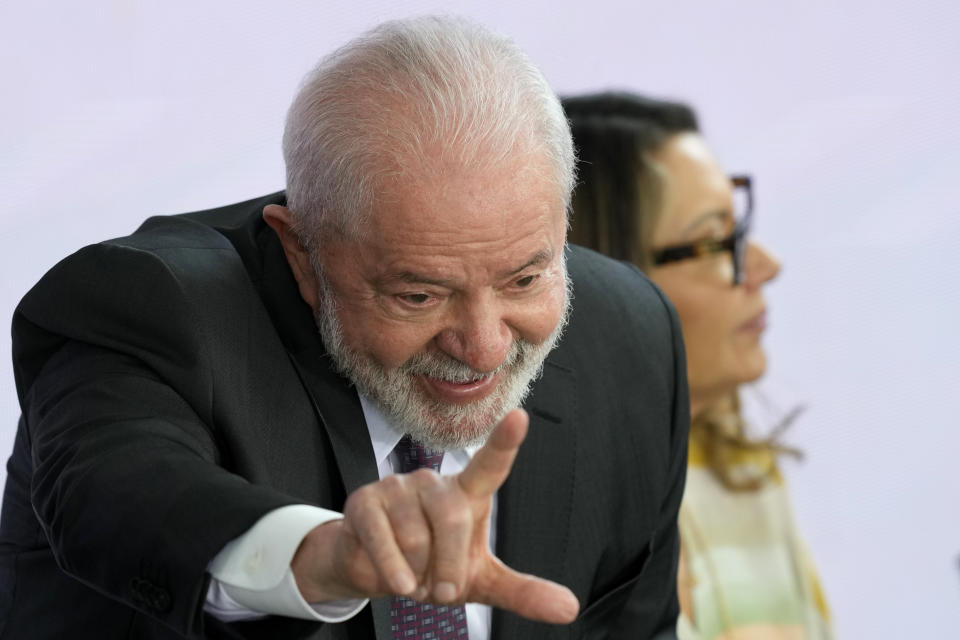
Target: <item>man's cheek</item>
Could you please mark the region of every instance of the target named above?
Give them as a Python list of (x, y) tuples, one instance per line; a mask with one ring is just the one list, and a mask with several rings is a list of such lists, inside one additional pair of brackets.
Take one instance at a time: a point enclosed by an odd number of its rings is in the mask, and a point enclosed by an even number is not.
[(402, 342), (391, 340), (384, 340), (382, 335), (375, 340), (368, 343), (366, 350), (371, 359), (387, 372), (392, 372), (405, 366), (422, 350)]

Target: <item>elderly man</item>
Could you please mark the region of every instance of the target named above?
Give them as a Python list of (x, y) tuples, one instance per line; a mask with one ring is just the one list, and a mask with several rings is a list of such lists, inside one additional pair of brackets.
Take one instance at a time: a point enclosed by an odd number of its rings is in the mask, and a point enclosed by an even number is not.
[(14, 318), (14, 358), (22, 412), (0, 523), (0, 634), (13, 638), (487, 638), (648, 637), (672, 628), (675, 618), (676, 514), (683, 486), (688, 404), (678, 323), (664, 297), (633, 268), (565, 244), (566, 212), (573, 181), (573, 152), (564, 113), (541, 75), (513, 44), (458, 20), (426, 18), (384, 25), (328, 57), (306, 80), (289, 113), (284, 140), (287, 192), (215, 210), (149, 220), (131, 236), (85, 248), (56, 266), (23, 300)]

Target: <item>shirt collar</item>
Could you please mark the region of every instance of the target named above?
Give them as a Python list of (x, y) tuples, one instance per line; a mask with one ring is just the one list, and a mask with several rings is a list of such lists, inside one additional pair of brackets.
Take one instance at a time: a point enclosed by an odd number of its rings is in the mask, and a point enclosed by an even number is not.
[(359, 394), (359, 397), (375, 455), (377, 465), (380, 466), (390, 455), (399, 442), (403, 435), (391, 426), (377, 405), (363, 394)]
[[(394, 428), (375, 403), (363, 394), (358, 393), (360, 401), (378, 467), (382, 465), (390, 456), (404, 434)], [(461, 462), (461, 467), (465, 466), (483, 444), (478, 444), (459, 449), (446, 452), (445, 457), (452, 457)]]

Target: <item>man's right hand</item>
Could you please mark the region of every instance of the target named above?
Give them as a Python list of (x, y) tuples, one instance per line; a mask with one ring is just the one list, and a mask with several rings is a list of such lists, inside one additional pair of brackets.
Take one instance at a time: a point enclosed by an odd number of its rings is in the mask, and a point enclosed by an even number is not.
[(518, 409), (508, 413), (460, 475), (442, 476), (426, 468), (412, 473), (394, 475), (358, 489), (347, 498), (343, 519), (318, 526), (307, 535), (291, 562), (300, 592), (308, 602), (400, 595), (441, 605), (475, 602), (503, 608), (530, 619), (557, 624), (573, 622), (580, 606), (572, 592), (562, 585), (510, 569), (489, 552), (488, 531), (492, 497), (507, 478), (530, 421), (525, 411)]

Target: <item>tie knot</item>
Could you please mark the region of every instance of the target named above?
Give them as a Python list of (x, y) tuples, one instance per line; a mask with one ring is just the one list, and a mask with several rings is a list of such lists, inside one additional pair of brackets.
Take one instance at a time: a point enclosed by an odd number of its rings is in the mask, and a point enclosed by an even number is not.
[(395, 448), (400, 462), (400, 473), (407, 473), (422, 468), (430, 468), (438, 472), (443, 458), (443, 452), (427, 448), (420, 443), (415, 441), (408, 435), (404, 435)]

